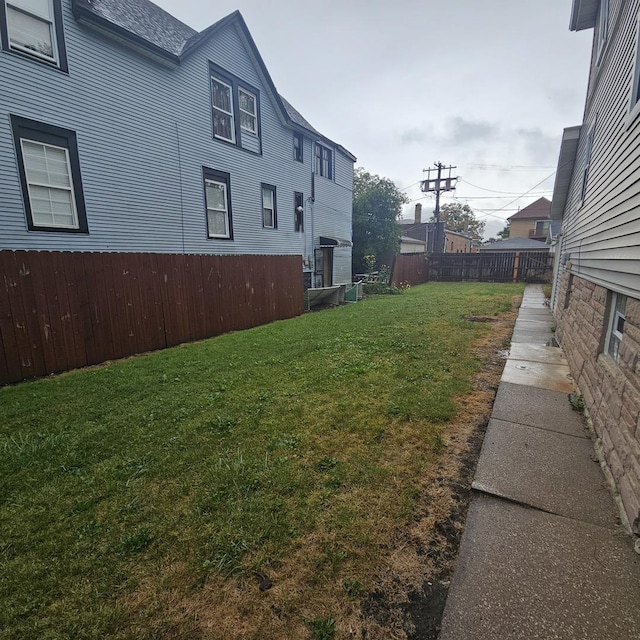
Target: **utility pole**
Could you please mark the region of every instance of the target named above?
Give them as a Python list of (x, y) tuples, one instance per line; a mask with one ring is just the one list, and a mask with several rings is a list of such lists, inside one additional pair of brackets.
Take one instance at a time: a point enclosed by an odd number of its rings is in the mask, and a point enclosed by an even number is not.
[[(440, 162), (435, 162), (433, 167), (422, 171), (427, 173), (427, 178), (421, 182), (421, 191), (427, 193), (435, 193), (436, 201), (434, 213), (435, 222), (434, 231), (427, 240), (427, 251), (433, 253), (439, 253), (444, 251), (444, 224), (440, 222), (440, 193), (445, 192), (454, 191), (455, 190), (458, 177), (452, 176), (452, 170), (458, 168), (455, 166), (445, 166)], [(442, 177), (445, 172), (448, 172), (446, 177)], [(432, 178), (432, 173), (436, 176)]]

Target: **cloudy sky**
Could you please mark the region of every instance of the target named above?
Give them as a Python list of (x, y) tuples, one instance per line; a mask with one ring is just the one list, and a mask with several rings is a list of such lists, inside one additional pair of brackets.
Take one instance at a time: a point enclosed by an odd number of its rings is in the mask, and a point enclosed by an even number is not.
[[(423, 170), (437, 161), (458, 166), (454, 173), (461, 177), (455, 197), (469, 204), (487, 224), (486, 238), (503, 228), (505, 219), (543, 194), (550, 198), (563, 127), (581, 124), (588, 71), (592, 31), (572, 33), (568, 30), (571, 0), (268, 0), (154, 0), (157, 4), (198, 31), (238, 8), (242, 12), (278, 90), (320, 131), (358, 156), (358, 166), (392, 179), (412, 200), (404, 215), (412, 218), (414, 202), (425, 195), (418, 190)], [(433, 197), (421, 199), (427, 213), (433, 210)]]

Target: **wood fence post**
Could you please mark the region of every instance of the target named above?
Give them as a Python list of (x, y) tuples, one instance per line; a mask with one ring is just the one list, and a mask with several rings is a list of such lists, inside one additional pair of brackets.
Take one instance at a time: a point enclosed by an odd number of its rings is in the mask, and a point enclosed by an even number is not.
[(518, 250), (515, 255), (514, 261), (513, 282), (516, 283), (518, 282), (518, 276), (520, 257), (520, 253)]

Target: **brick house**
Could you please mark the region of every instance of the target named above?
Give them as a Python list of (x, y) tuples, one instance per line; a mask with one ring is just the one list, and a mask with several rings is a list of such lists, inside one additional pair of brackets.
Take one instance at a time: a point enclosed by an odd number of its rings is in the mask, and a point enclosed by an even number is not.
[(619, 493), (623, 510), (633, 531), (640, 534), (640, 28), (640, 0), (573, 0), (570, 30), (594, 29), (590, 72), (583, 125), (564, 129), (550, 217), (563, 222), (557, 245), (552, 305), (557, 322), (557, 335), (568, 359), (597, 438), (596, 449), (610, 470)]
[[(415, 207), (414, 220), (401, 220), (404, 245), (401, 245), (401, 253), (425, 252), (428, 245), (429, 247), (429, 235), (434, 223), (422, 221), (422, 206), (419, 202)], [(472, 235), (445, 229), (444, 238), (444, 245), (442, 253), (468, 253), (472, 252)], [(415, 240), (420, 241), (422, 248), (410, 241)]]

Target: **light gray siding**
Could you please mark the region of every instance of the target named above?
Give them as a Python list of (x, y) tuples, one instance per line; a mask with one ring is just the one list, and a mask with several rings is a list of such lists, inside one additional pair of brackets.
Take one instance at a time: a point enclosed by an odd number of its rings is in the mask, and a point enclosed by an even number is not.
[[(564, 215), (561, 253), (569, 270), (607, 288), (636, 296), (640, 288), (640, 176), (640, 116), (630, 121), (629, 110), (637, 45), (637, 24), (640, 0), (610, 0), (609, 37), (603, 54), (598, 64), (594, 48), (584, 121), (581, 131), (576, 160)], [(595, 132), (584, 202), (582, 198), (583, 171), (586, 161), (588, 136), (594, 126)]]
[[(241, 29), (233, 22), (175, 69), (166, 67), (75, 21), (68, 0), (63, 0), (64, 26), (69, 67), (68, 75), (17, 55), (0, 51), (0, 249), (177, 252), (193, 253), (296, 254), (310, 257), (321, 233), (351, 239), (351, 207), (353, 183), (353, 162), (335, 150), (336, 165), (335, 182), (318, 177), (316, 203), (310, 203), (313, 159), (311, 134), (304, 140), (304, 164), (293, 160), (293, 129), (286, 125), (266, 82), (247, 49)], [(10, 123), (10, 113), (76, 131), (89, 234), (27, 231)], [(210, 61), (260, 90), (261, 150), (257, 137), (242, 133), (242, 148), (213, 139), (209, 69)], [(234, 240), (207, 239), (202, 167), (230, 173)], [(278, 229), (262, 228), (261, 182), (276, 185)], [(294, 231), (294, 190), (305, 195), (305, 233)]]

